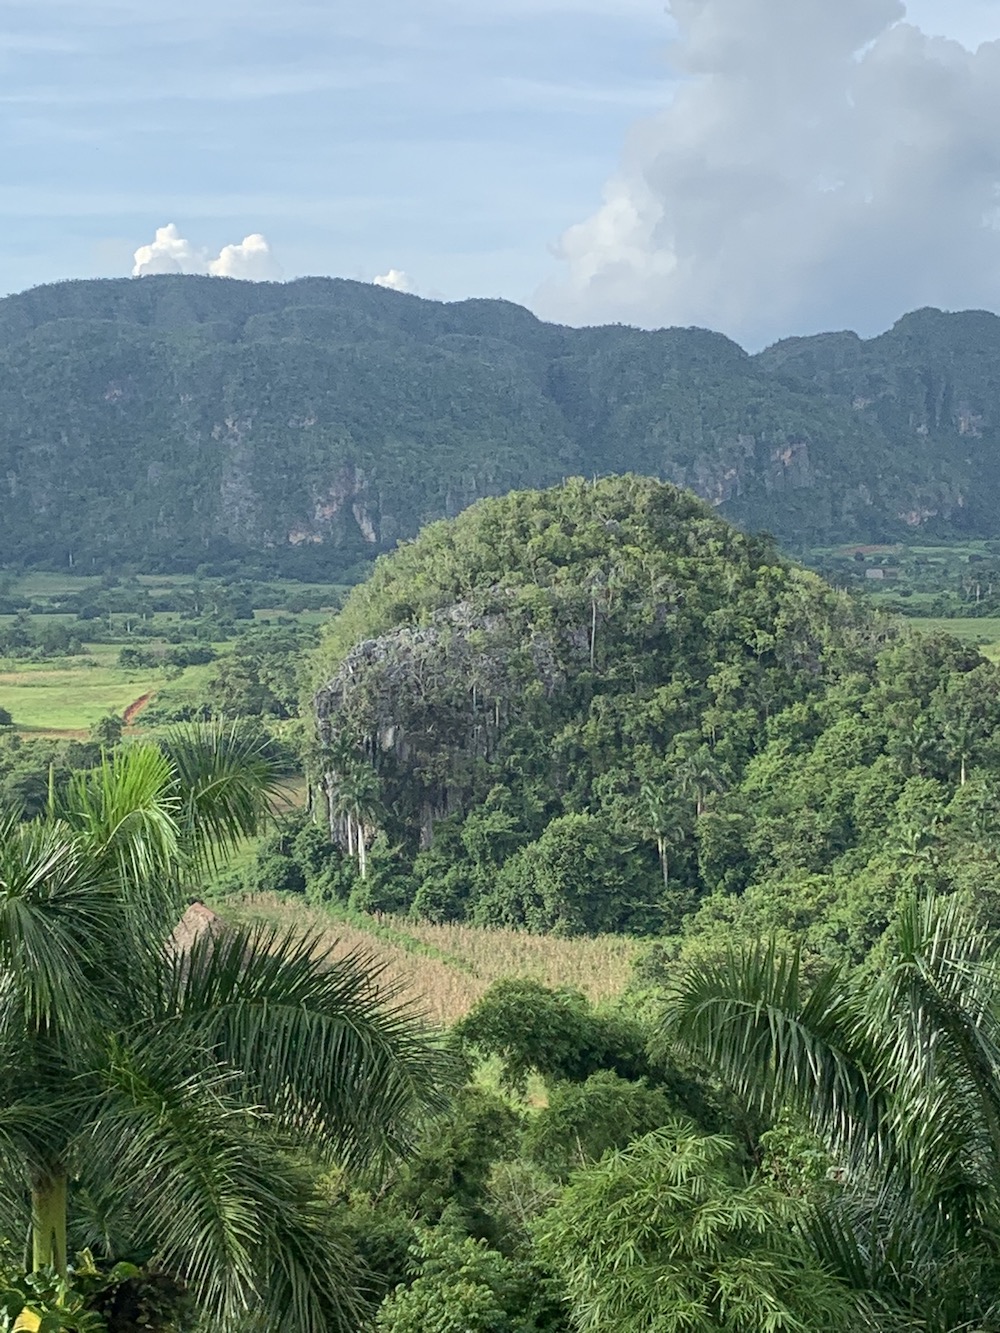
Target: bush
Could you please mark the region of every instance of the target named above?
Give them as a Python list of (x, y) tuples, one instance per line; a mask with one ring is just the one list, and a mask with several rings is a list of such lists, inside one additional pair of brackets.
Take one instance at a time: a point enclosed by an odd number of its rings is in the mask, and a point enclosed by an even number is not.
[(584, 1083), (565, 1083), (557, 1085), (550, 1091), (547, 1105), (532, 1118), (525, 1133), (524, 1148), (527, 1156), (556, 1178), (565, 1180), (573, 1170), (593, 1164), (609, 1149), (622, 1148), (634, 1139), (668, 1123), (676, 1111), (664, 1090), (650, 1087), (646, 1082), (625, 1080), (609, 1069), (592, 1074)]
[(292, 857), (278, 854), (262, 856), (258, 855), (248, 877), (248, 887), (255, 893), (279, 893), (283, 892), (304, 893), (306, 889), (306, 881), (300, 866)]
[(471, 1084), (460, 1090), (448, 1112), (432, 1120), (402, 1173), (393, 1194), (394, 1202), (410, 1215), (436, 1225), (446, 1213), (454, 1220), (460, 1220), (465, 1229), (492, 1239), (494, 1226), (487, 1209), (488, 1183), (495, 1163), (516, 1155), (524, 1118), (494, 1092)]
[(209, 644), (183, 643), (170, 648), (165, 652), (163, 661), (167, 664), (183, 668), (196, 665), (204, 665), (216, 660), (217, 654)]
[(580, 1081), (601, 1069), (613, 1069), (626, 1078), (637, 1078), (651, 1073), (645, 1050), (645, 1034), (638, 1024), (618, 1014), (600, 1015), (581, 993), (568, 990), (554, 991), (531, 979), (507, 979), (496, 982), (454, 1030), (460, 1039), (486, 1056), (498, 1056), (503, 1064), (502, 1079), (508, 1087), (523, 1088), (531, 1071), (549, 1079)]
[(552, 820), (539, 838), (508, 859), (497, 877), (495, 888), (478, 903), (476, 917), (483, 922), (527, 927), (530, 931), (567, 935), (618, 932), (648, 933), (662, 926), (662, 879), (650, 852), (621, 844), (601, 816), (571, 813)]
[(380, 1333), (470, 1333), (528, 1333), (538, 1326), (530, 1314), (538, 1281), (527, 1265), (508, 1258), (475, 1239), (442, 1228), (423, 1231), (411, 1251), (416, 1278), (410, 1287), (398, 1287), (379, 1308), (375, 1325)]

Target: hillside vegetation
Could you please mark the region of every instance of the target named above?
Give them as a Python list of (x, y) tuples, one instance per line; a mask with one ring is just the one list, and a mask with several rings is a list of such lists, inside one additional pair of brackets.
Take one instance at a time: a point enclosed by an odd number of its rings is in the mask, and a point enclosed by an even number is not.
[(352, 591), (318, 651), (316, 708), (331, 830), (362, 876), (330, 888), (357, 906), (569, 934), (614, 931), (678, 934), (695, 942), (740, 930), (804, 929), (816, 950), (861, 960), (879, 937), (902, 892), (961, 884), (990, 901), (997, 871), (993, 837), (1000, 758), (1000, 670), (954, 638), (913, 636), (781, 558), (767, 541), (742, 535), (685, 492), (647, 479), (624, 477), (483, 501), (454, 521), (430, 525), (417, 541), (380, 560), (369, 582)]
[(479, 300), (443, 304), (339, 279), (304, 279), (286, 284), (237, 283), (181, 275), (73, 283), (40, 288), (0, 302), (0, 562), (89, 570), (131, 563), (158, 570), (242, 562), (241, 569), (334, 579), (438, 517), (454, 515), (480, 497), (580, 476), (636, 471), (688, 486), (746, 529), (769, 529), (787, 544), (895, 540), (918, 531), (933, 539), (994, 535), (999, 484), (1000, 320), (989, 314), (919, 311), (869, 343), (847, 333), (789, 340), (753, 358), (723, 336), (695, 329), (566, 328), (544, 324), (509, 302)]

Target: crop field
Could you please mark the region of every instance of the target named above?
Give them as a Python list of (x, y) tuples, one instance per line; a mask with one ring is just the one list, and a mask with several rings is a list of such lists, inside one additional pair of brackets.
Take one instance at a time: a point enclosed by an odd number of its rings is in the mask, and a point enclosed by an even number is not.
[[(210, 647), (221, 658), (253, 627), (322, 625), (343, 600), (346, 586), (275, 579), (264, 582), (200, 579), (190, 575), (141, 575), (124, 579), (57, 572), (8, 573), (0, 570), (0, 707), (9, 713), (19, 734), (69, 739), (83, 737), (97, 721), (110, 714), (125, 715), (128, 723), (142, 727), (142, 709), (154, 696), (163, 709), (180, 716), (203, 702), (214, 667), (207, 665), (180, 668), (157, 663), (173, 645), (189, 642)], [(135, 649), (131, 661), (120, 661), (123, 648)], [(77, 653), (78, 641), (86, 635), (91, 639)]]
[(566, 939), (507, 930), (458, 926), (437, 926), (384, 916), (368, 918), (310, 906), (302, 900), (262, 895), (212, 904), (224, 915), (240, 919), (261, 918), (281, 927), (310, 928), (337, 957), (356, 951), (371, 957), (381, 967), (385, 988), (401, 992), (431, 1023), (448, 1026), (466, 1013), (496, 979), (514, 977), (530, 978), (552, 987), (577, 988), (594, 1001), (610, 999), (624, 991), (643, 943), (621, 935)]

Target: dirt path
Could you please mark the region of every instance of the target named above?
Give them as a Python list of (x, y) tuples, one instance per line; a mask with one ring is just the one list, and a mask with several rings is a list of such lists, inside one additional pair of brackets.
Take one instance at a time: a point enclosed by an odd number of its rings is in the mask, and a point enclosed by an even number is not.
[(144, 694), (127, 706), (123, 713), (123, 721), (125, 726), (132, 726), (137, 715), (147, 706), (153, 696), (153, 690)]

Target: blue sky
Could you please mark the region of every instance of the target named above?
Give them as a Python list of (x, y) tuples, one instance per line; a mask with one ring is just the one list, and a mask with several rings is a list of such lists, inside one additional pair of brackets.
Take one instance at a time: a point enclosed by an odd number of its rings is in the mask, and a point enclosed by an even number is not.
[[(808, 11), (817, 0), (672, 0), (673, 18), (660, 0), (376, 0), (350, 6), (324, 0), (177, 0), (160, 7), (132, 0), (7, 0), (0, 42), (0, 117), (5, 167), (0, 188), (0, 293), (62, 278), (125, 275), (136, 251), (168, 222), (207, 260), (250, 233), (263, 233), (284, 277), (321, 272), (369, 280), (392, 269), (404, 271), (417, 291), (447, 298), (499, 294), (575, 323), (622, 317), (636, 323), (711, 322), (751, 342), (775, 331), (748, 325), (752, 289), (729, 307), (712, 296), (712, 280), (740, 291), (744, 273), (708, 280), (694, 264), (686, 287), (649, 280), (686, 257), (664, 249), (663, 216), (683, 188), (676, 163), (665, 179), (662, 135), (677, 133), (671, 110), (677, 90), (720, 75), (691, 56), (708, 27), (716, 37), (762, 4), (761, 30), (786, 2)], [(1000, 0), (911, 0), (908, 19), (973, 46), (1000, 35)], [(890, 58), (868, 63), (890, 102), (902, 77), (925, 78), (931, 57), (887, 49)], [(857, 11), (883, 45), (896, 0), (836, 0)], [(831, 313), (829, 300), (804, 309), (786, 301), (774, 315), (799, 326)], [(772, 49), (825, 40), (817, 17), (814, 34), (789, 35), (779, 23), (766, 35)], [(621, 211), (653, 209), (658, 220), (621, 238)], [(787, 106), (766, 113), (808, 118), (808, 90), (789, 88)], [(754, 42), (742, 40), (740, 80), (755, 78)], [(950, 115), (968, 129), (985, 114), (983, 101)], [(941, 278), (942, 298), (965, 294), (968, 276)], [(862, 285), (856, 325), (885, 318), (884, 310), (866, 310)], [(715, 114), (704, 97), (687, 117)], [(726, 131), (739, 156), (742, 128)], [(944, 228), (950, 243), (968, 215)], [(616, 281), (623, 263), (633, 265), (629, 283)], [(897, 284), (882, 302), (907, 298)]]
[(379, 0), (352, 6), (291, 0), (174, 0), (162, 10), (125, 0), (34, 0), (7, 5), (8, 31), (0, 40), (6, 173), (0, 203), (5, 235), (0, 290), (8, 291), (55, 278), (129, 273), (133, 251), (167, 221), (210, 251), (252, 232), (264, 232), (286, 276), (318, 271), (368, 279), (393, 267), (411, 272), (421, 287), (453, 297), (473, 293), (528, 299), (553, 262), (548, 247), (565, 227), (595, 203), (631, 120), (662, 103), (665, 79), (662, 50), (668, 25), (660, 5), (639, 0), (600, 3), (431, 0), (416, 4)]

